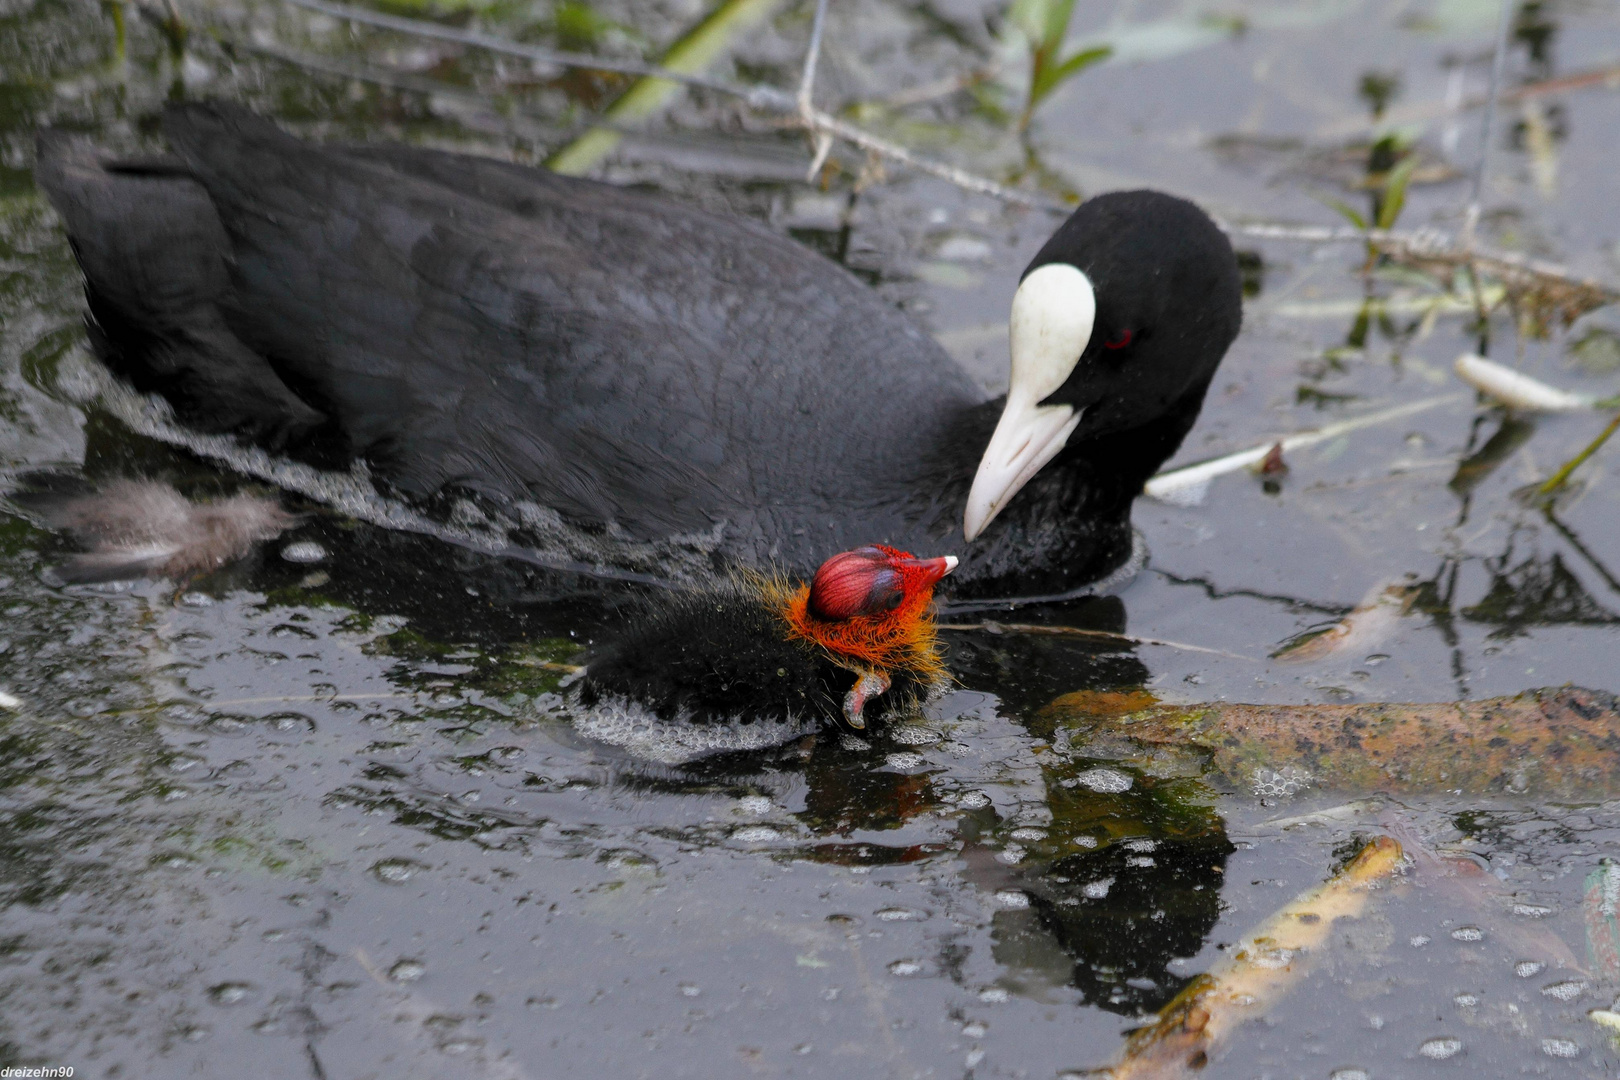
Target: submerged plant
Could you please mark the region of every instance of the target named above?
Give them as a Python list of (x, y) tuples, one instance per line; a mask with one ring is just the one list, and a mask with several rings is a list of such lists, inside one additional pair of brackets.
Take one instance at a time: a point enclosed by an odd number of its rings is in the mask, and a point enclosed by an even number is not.
[(1066, 57), (1062, 53), (1073, 6), (1073, 0), (1014, 0), (1007, 17), (1024, 35), (1028, 42), (1031, 61), (1030, 81), (1025, 103), (1017, 125), (1019, 132), (1026, 131), (1035, 110), (1048, 95), (1079, 72), (1111, 55), (1113, 47), (1105, 45), (1083, 49)]

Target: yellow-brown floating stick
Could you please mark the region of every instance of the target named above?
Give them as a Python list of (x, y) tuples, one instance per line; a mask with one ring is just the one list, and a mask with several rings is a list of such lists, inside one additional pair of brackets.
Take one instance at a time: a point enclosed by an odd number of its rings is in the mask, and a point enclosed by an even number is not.
[(1286, 769), (1322, 787), (1347, 790), (1573, 793), (1620, 789), (1620, 702), (1609, 692), (1566, 687), (1530, 690), (1513, 697), (1433, 704), (1377, 703), (1334, 705), (1159, 704), (1123, 715), (1089, 707), (1087, 694), (1066, 695), (1049, 705), (1045, 716), (1070, 732), (1071, 743), (1082, 752), (1089, 741), (1126, 742), (1150, 749), (1172, 746), (1207, 752), (1213, 773), (1242, 788), (1253, 785), (1257, 775)]
[(1376, 837), (1340, 872), (1323, 885), (1296, 898), (1236, 944), (1224, 960), (1192, 982), (1146, 1026), (1132, 1031), (1108, 1075), (1115, 1080), (1163, 1080), (1186, 1076), (1203, 1067), (1244, 1021), (1259, 1018), (1301, 979), (1338, 919), (1359, 917), (1402, 859), (1402, 847), (1390, 837)]

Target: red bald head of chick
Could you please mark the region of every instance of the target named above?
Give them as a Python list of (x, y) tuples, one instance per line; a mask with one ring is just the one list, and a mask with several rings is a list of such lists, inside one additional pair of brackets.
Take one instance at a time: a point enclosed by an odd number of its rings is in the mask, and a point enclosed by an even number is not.
[(897, 671), (906, 671), (917, 683), (936, 688), (948, 680), (937, 642), (932, 603), (934, 586), (954, 569), (958, 561), (953, 555), (924, 560), (890, 547), (874, 545), (836, 554), (823, 563), (810, 584), (782, 595), (779, 609), (793, 637), (817, 645), (836, 663), (854, 673), (857, 681), (844, 700), (844, 715), (853, 727), (864, 728), (863, 709), (868, 700), (888, 690)]

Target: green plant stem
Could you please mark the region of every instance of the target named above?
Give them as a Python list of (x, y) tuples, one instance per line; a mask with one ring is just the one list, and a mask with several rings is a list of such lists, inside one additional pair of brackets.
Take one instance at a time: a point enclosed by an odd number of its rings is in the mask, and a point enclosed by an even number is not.
[(1548, 495), (1560, 490), (1566, 483), (1570, 475), (1582, 464), (1602, 447), (1605, 442), (1620, 428), (1620, 413), (1617, 413), (1599, 435), (1586, 447), (1573, 458), (1562, 466), (1556, 473), (1538, 488), (1538, 494)]
[[(616, 148), (623, 134), (615, 128), (639, 124), (662, 109), (681, 88), (677, 83), (658, 77), (642, 77), (603, 114), (613, 125), (593, 128), (556, 153), (546, 163), (551, 170), (568, 175), (582, 175), (596, 166)], [(679, 74), (696, 74), (706, 70), (741, 33), (767, 18), (778, 5), (780, 0), (725, 0), (665, 54), (660, 65)]]

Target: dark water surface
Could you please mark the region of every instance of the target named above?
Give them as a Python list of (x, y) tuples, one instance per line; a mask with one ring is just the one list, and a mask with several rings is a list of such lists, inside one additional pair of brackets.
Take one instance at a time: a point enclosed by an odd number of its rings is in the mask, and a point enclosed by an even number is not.
[[(1270, 488), (1246, 471), (1216, 480), (1201, 506), (1138, 505), (1153, 563), (1117, 595), (996, 617), (1113, 630), (1214, 648), (1227, 655), (1007, 633), (950, 633), (958, 690), (903, 727), (669, 768), (582, 739), (549, 711), (561, 664), (610, 625), (624, 592), (324, 512), (247, 563), (192, 584), (63, 589), (48, 583), (62, 541), (0, 506), (0, 689), (20, 704), (0, 710), (0, 1064), (72, 1066), (82, 1076), (442, 1077), (1057, 1076), (1106, 1063), (1127, 1031), (1285, 902), (1326, 879), (1365, 838), (1390, 829), (1482, 871), (1457, 886), (1417, 864), (1310, 958), (1309, 973), (1204, 1069), (1209, 1077), (1613, 1076), (1620, 1058), (1586, 1012), (1612, 1002), (1619, 973), (1589, 942), (1615, 930), (1603, 859), (1620, 854), (1620, 803), (1426, 792), (1347, 796), (1267, 778), (1227, 791), (1174, 763), (1141, 771), (1075, 757), (1045, 706), (1063, 692), (1143, 687), (1170, 701), (1443, 701), (1566, 683), (1620, 689), (1620, 498), (1611, 446), (1549, 514), (1514, 499), (1596, 435), (1601, 415), (1512, 419), (1480, 402), (1449, 373), (1452, 357), (1478, 342), (1465, 314), (1398, 270), (1363, 285), (1356, 246), (1241, 241), (1254, 275), (1245, 326), (1178, 461), (1196, 461), (1283, 433), (1434, 398), (1434, 407), (1297, 452)], [(1063, 86), (1037, 115), (1027, 159), (984, 88), (895, 111), (881, 99), (994, 61), (997, 5), (974, 0), (836, 0), (820, 94), (879, 131), (982, 172), (1085, 192), (1146, 183), (1195, 198), (1227, 218), (1333, 222), (1323, 197), (1364, 203), (1369, 75), (1399, 79), (1390, 112), (1444, 101), (1453, 70), (1481, 94), (1498, 6), (1486, 1), (1079, 5), (1073, 35), (1115, 43), (1116, 58)], [(243, 99), (309, 137), (396, 137), (535, 162), (582, 130), (611, 82), (347, 26), (279, 4), (182, 4), (191, 42), (179, 58), (132, 5), (121, 57), (114, 8), (85, 0), (9, 0), (0, 14), (0, 471), (162, 476), (199, 496), (235, 489), (238, 473), (148, 437), (157, 428), (88, 358), (72, 254), (31, 179), (33, 129), (55, 122), (124, 149), (155, 148), (160, 104), (175, 94)], [(759, 217), (844, 260), (931, 329), (991, 387), (1005, 378), (1004, 316), (1019, 269), (1057, 220), (896, 172), (850, 199), (854, 154), (826, 194), (801, 182), (803, 143), (720, 100), (690, 99), (608, 158), (600, 175)], [(1501, 108), (1481, 235), (1610, 281), (1620, 275), (1620, 95), (1600, 84)], [(493, 3), (476, 24), (538, 43), (653, 56), (704, 13), (701, 2), (552, 4)], [(1517, 9), (1508, 86), (1620, 62), (1620, 4), (1553, 1)], [(1609, 396), (1620, 381), (1620, 318), (1610, 309), (1543, 340), (1521, 339), (1505, 314), (1490, 325), (1491, 355), (1567, 388)], [(1479, 148), (1479, 110), (1412, 124), (1428, 164), (1401, 224), (1456, 229)], [(1307, 664), (1267, 655), (1394, 582), (1414, 599), (1352, 648)], [(810, 8), (785, 1), (735, 47), (737, 77), (792, 85)], [(316, 565), (280, 557), (293, 539), (323, 545)], [(393, 84), (331, 75), (337, 64)]]

